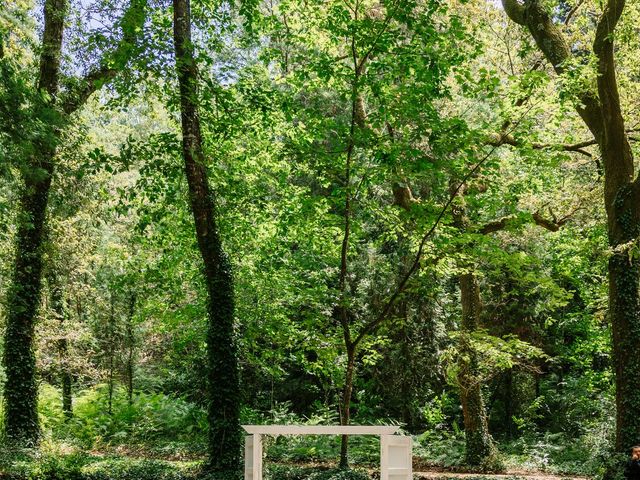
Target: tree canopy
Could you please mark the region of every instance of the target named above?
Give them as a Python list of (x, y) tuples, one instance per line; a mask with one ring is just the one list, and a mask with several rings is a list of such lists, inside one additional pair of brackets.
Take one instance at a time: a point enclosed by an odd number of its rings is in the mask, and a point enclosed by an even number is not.
[[(454, 468), (474, 472), (550, 471), (561, 474), (621, 478), (630, 448), (640, 442), (640, 394), (635, 381), (640, 365), (640, 199), (635, 157), (640, 132), (637, 2), (577, 0), (277, 0), (230, 2), (195, 0), (7, 0), (0, 7), (0, 322), (3, 328), (0, 474), (23, 478), (98, 478), (207, 476), (226, 480), (242, 478), (242, 423), (397, 424), (414, 437), (415, 469)], [(268, 479), (325, 478), (307, 464), (333, 465), (325, 479), (367, 476), (347, 468), (375, 463), (377, 447), (366, 439), (278, 438), (267, 444)]]

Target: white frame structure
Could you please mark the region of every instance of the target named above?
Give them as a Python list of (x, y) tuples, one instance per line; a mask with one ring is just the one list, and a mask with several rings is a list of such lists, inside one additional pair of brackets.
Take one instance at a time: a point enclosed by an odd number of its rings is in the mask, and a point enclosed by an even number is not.
[(395, 435), (400, 427), (392, 426), (318, 426), (296, 425), (244, 425), (243, 428), (248, 434), (245, 439), (245, 480), (263, 480), (262, 451), (262, 436), (267, 435), (373, 435), (380, 436), (380, 460), (381, 480), (412, 480), (412, 440), (410, 436)]

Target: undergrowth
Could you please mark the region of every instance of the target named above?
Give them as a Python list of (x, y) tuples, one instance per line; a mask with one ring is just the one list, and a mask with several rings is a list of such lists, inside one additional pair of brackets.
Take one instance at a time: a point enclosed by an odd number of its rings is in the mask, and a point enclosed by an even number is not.
[[(78, 392), (74, 398), (74, 416), (68, 420), (62, 412), (59, 391), (45, 384), (41, 389), (39, 406), (43, 428), (43, 441), (38, 453), (3, 452), (0, 459), (0, 477), (24, 480), (74, 480), (144, 479), (180, 480), (195, 477), (206, 450), (206, 414), (201, 407), (170, 395), (136, 392), (131, 406), (124, 390), (116, 390), (110, 412), (106, 387), (100, 386)], [(576, 438), (563, 433), (543, 433), (531, 430), (522, 433), (517, 440), (499, 443), (501, 458), (509, 469), (528, 470), (570, 475), (600, 476), (608, 459), (612, 433), (611, 426), (594, 424)], [(356, 480), (361, 472), (340, 473), (316, 465), (336, 465), (339, 457), (340, 441), (339, 436), (283, 436), (265, 439), (266, 478), (273, 480), (298, 480), (309, 474), (312, 480)], [(439, 425), (414, 438), (414, 456), (418, 470), (436, 466), (454, 471), (474, 471), (464, 465), (464, 433), (456, 429), (449, 430)], [(266, 414), (246, 408), (242, 410), (242, 424), (285, 424), (334, 425), (340, 422), (334, 410), (320, 407), (310, 417), (302, 417), (291, 412), (291, 405), (285, 403), (277, 406)], [(350, 464), (362, 467), (377, 467), (379, 463), (379, 439), (373, 436), (355, 436), (350, 438)], [(315, 464), (316, 469), (304, 470), (308, 464)], [(374, 423), (357, 418), (354, 423)]]

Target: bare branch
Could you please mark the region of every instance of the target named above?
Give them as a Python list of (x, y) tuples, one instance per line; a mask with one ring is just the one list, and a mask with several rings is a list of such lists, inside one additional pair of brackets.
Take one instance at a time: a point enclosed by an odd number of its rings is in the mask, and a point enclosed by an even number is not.
[(584, 0), (581, 0), (570, 10), (565, 19), (564, 24), (567, 25), (569, 24), (573, 16), (577, 11), (584, 3)]

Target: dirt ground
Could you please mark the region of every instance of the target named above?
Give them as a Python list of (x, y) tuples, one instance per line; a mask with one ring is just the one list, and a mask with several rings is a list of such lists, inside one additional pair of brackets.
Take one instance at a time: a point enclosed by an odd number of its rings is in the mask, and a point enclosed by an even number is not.
[(444, 479), (442, 478), (453, 479), (482, 478), (489, 480), (497, 480), (511, 478), (515, 477), (522, 478), (526, 480), (589, 480), (588, 477), (584, 477), (552, 474), (543, 472), (535, 472), (523, 470), (510, 470), (500, 474), (470, 473), (459, 473), (447, 471), (441, 468), (433, 467), (423, 467), (418, 469), (414, 469), (414, 476), (419, 478), (428, 479)]

